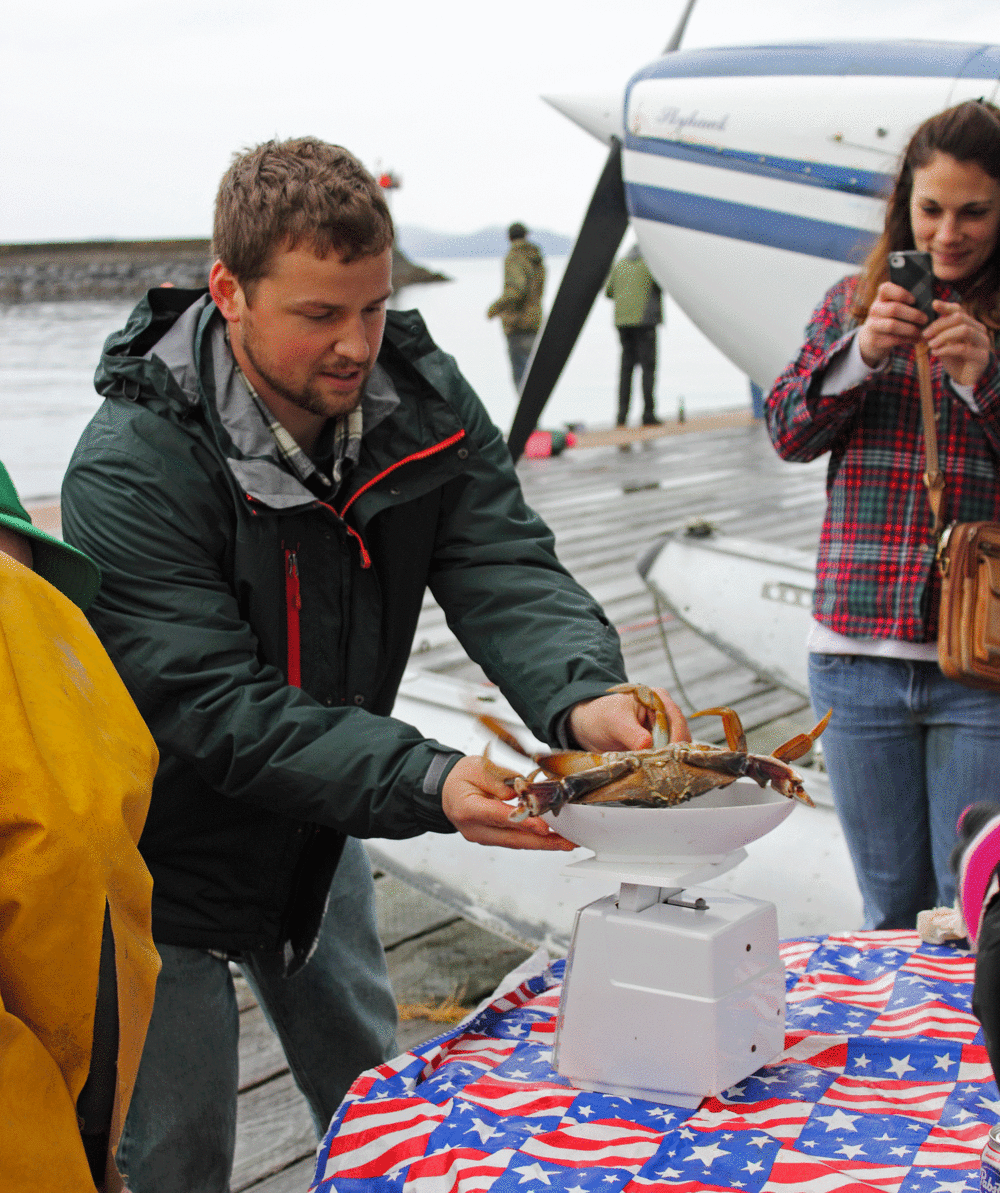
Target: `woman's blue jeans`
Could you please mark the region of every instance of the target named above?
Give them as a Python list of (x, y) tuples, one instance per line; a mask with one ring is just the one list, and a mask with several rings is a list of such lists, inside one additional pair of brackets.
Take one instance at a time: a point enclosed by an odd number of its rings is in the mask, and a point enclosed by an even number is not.
[[(238, 1080), (239, 1015), (229, 963), (203, 950), (158, 944), (163, 964), (136, 1085), (116, 1158), (131, 1193), (228, 1193), (234, 1154)], [(323, 1135), (336, 1108), (358, 1073), (396, 1055), (396, 1009), (375, 924), (371, 868), (359, 841), (348, 839), (335, 875), (317, 946), (306, 965), (290, 978), (284, 977), (280, 953), (251, 953), (239, 965), (282, 1045), (293, 1076), (310, 1105), (318, 1139)]]
[(833, 707), (833, 717), (821, 740), (835, 801), (863, 899), (866, 929), (913, 929), (919, 910), (953, 903), (956, 885), (948, 864), (958, 816), (967, 805), (982, 799), (1000, 800), (1000, 695), (967, 687), (945, 677), (935, 663), (855, 655), (813, 654), (809, 658), (810, 691), (817, 718)]

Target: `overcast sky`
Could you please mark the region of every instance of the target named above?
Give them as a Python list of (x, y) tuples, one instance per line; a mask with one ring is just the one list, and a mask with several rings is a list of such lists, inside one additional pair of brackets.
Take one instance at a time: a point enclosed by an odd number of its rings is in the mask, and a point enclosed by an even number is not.
[[(6, 0), (0, 56), (0, 141), (6, 181), (0, 194), (0, 241), (208, 235), (215, 186), (235, 149), (275, 136), (313, 134), (348, 146), (372, 169), (379, 163), (400, 173), (404, 187), (393, 197), (396, 221), (459, 232), (517, 220), (574, 235), (606, 153), (598, 143), (541, 102), (541, 94), (615, 89), (662, 50), (678, 17), (683, 0), (505, 0), (492, 4), (455, 0), (173, 0), (158, 4), (127, 0)], [(828, 38), (907, 37), (1000, 42), (999, 0), (840, 0), (806, 5), (802, 0), (698, 0), (684, 42), (685, 47)]]

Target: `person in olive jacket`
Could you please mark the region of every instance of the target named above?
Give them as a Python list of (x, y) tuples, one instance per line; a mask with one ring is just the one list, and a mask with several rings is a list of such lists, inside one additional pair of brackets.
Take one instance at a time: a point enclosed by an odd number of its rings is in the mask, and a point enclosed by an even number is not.
[[(455, 831), (480, 844), (553, 850), (572, 847), (537, 818), (511, 825), (503, 782), (481, 757), (468, 757), (389, 716), (409, 654), (425, 588), (430, 587), (461, 642), (543, 741), (598, 750), (648, 747), (647, 715), (628, 694), (604, 694), (625, 677), (617, 636), (600, 609), (556, 561), (551, 532), (525, 504), (504, 441), (451, 359), (434, 345), (417, 311), (387, 312), (394, 231), (378, 185), (345, 149), (305, 139), (260, 146), (236, 158), (219, 187), (209, 292), (153, 289), (106, 345), (95, 383), (106, 399), (84, 433), (64, 480), (63, 515), (66, 538), (98, 560), (104, 577), (91, 619), (154, 735), (162, 756), (140, 849), (154, 879), (153, 933), (163, 961), (152, 1021), (117, 1159), (133, 1193), (227, 1190), (235, 1135), (237, 1012), (228, 960), (237, 960), (277, 1032), (321, 1134), (355, 1076), (395, 1054), (395, 1008), (374, 923), (371, 875), (358, 838)], [(675, 738), (688, 736), (681, 712), (669, 703)]]

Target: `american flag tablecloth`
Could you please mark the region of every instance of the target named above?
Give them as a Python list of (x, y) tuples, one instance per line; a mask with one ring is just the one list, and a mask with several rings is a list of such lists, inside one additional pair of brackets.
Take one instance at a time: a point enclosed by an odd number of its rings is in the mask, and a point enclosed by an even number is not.
[(973, 961), (967, 952), (948, 946), (922, 945), (915, 932), (871, 932), (784, 942), (781, 952), (787, 968), (788, 1011), (785, 1051), (777, 1061), (693, 1110), (574, 1089), (549, 1066), (564, 962), (524, 982), (460, 1028), (359, 1077), (337, 1113), (319, 1150), (315, 1193), (598, 1193), (682, 1193), (706, 1190), (814, 1193), (879, 1190), (883, 1193), (971, 1193), (978, 1188), (979, 1159), (989, 1127), (1000, 1120), (1000, 1103), (978, 1024), (970, 1010)]

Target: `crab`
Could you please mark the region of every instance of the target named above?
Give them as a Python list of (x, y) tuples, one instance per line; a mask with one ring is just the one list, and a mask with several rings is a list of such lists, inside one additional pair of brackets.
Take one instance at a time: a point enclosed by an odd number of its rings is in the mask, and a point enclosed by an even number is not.
[[(769, 755), (748, 754), (746, 739), (738, 715), (729, 707), (710, 708), (691, 714), (692, 718), (716, 714), (722, 718), (727, 747), (688, 742), (671, 743), (665, 708), (657, 693), (643, 684), (621, 684), (608, 691), (632, 693), (639, 703), (654, 712), (653, 745), (647, 750), (598, 753), (577, 750), (532, 755), (495, 719), (482, 715), (479, 720), (512, 749), (535, 762), (537, 769), (528, 776), (504, 779), (519, 800), (509, 819), (517, 821), (551, 812), (557, 815), (566, 803), (606, 804), (671, 807), (747, 776), (813, 808), (814, 804), (804, 789), (802, 777), (787, 764), (804, 755), (827, 726), (832, 710), (809, 732), (796, 735)], [(535, 782), (540, 773), (546, 777)]]

